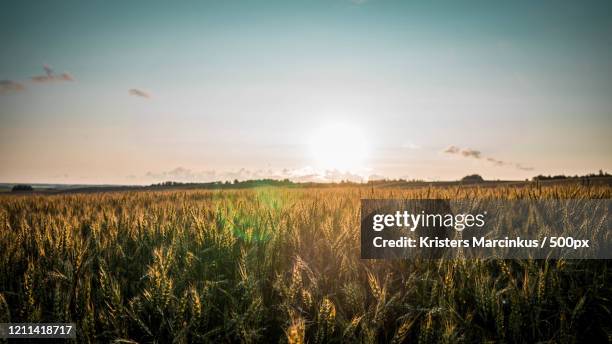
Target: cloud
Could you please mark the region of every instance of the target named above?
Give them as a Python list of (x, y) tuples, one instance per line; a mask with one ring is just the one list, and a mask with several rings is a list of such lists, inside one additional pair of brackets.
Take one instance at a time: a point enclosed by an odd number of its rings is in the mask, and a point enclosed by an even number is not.
[(367, 181), (367, 179), (362, 176), (358, 174), (345, 171), (340, 171), (335, 169), (333, 170), (326, 170), (324, 175), (324, 179), (328, 181), (335, 182), (343, 181), (360, 182)]
[(25, 86), (19, 82), (11, 80), (0, 80), (0, 94), (11, 92), (18, 92), (23, 91), (25, 90)]
[(518, 164), (513, 165), (518, 169), (526, 171), (531, 171), (535, 169), (532, 167), (524, 166), (520, 164), (516, 163)]
[(146, 177), (152, 179), (159, 181), (195, 182), (230, 181), (237, 180), (260, 179), (270, 178), (273, 179), (283, 179), (282, 174), (276, 174), (270, 170), (251, 170), (243, 168), (233, 171), (229, 171), (221, 172), (214, 170), (194, 171), (190, 169), (182, 167), (178, 167), (171, 170), (157, 173), (155, 172), (147, 172)]
[(486, 160), (492, 163), (497, 166), (502, 166), (507, 165), (507, 163), (503, 161), (492, 158), (488, 157), (490, 158), (486, 158)]
[(443, 151), (444, 153), (455, 154), (460, 152), (460, 149), (458, 147), (454, 146), (451, 145)]
[(146, 172), (146, 177), (157, 180), (164, 181), (196, 182), (202, 182), (211, 181), (215, 179), (216, 173), (214, 170), (212, 171), (194, 172), (189, 169), (181, 167), (178, 167), (172, 170), (158, 173), (150, 172)]
[(406, 142), (400, 147), (407, 149), (416, 150), (421, 148), (420, 146), (411, 142)]
[(43, 69), (44, 69), (46, 74), (50, 76), (51, 75), (53, 75), (53, 70), (49, 65), (45, 64), (43, 65)]
[(465, 149), (461, 151), (461, 154), (465, 157), (470, 157), (478, 159), (482, 158), (481, 157), (481, 152), (476, 150), (470, 149)]
[[(44, 75), (36, 75), (31, 77), (30, 80), (35, 83), (42, 83), (58, 81), (59, 82), (71, 82), (75, 80), (70, 74), (66, 72), (58, 74), (54, 73), (53, 69), (48, 65), (43, 65)], [(10, 92), (15, 92), (24, 91), (26, 88), (23, 83), (17, 81), (11, 80), (0, 80), (0, 94)]]
[(71, 82), (75, 80), (70, 74), (66, 72), (59, 74), (55, 74), (53, 70), (49, 65), (45, 64), (43, 68), (45, 72), (45, 75), (39, 75), (31, 77), (31, 80), (34, 82), (41, 83), (57, 81), (62, 81)]
[(70, 74), (66, 73), (61, 73), (63, 74), (55, 75), (46, 75), (32, 76), (31, 80), (38, 83), (42, 83), (54, 81), (66, 81), (70, 82), (75, 80), (74, 79)]
[(252, 170), (244, 168), (232, 171), (218, 171), (214, 170), (194, 171), (190, 169), (182, 167), (178, 167), (171, 170), (163, 172), (147, 172), (145, 178), (153, 182), (173, 181), (180, 182), (203, 182), (243, 180), (268, 179), (273, 179), (277, 180), (288, 179), (295, 182), (338, 182), (342, 181), (363, 182), (367, 181), (369, 177), (354, 173), (345, 171), (333, 170), (317, 170), (311, 167), (306, 167), (295, 169), (284, 169), (275, 171), (271, 169), (266, 170), (262, 169)]
[(129, 95), (146, 98), (148, 99), (151, 98), (150, 94), (142, 90), (134, 88), (133, 88), (128, 91), (128, 93)]
[[(468, 148), (462, 149), (456, 146), (452, 145), (443, 151), (443, 153), (455, 155), (460, 155), (466, 158), (470, 158), (479, 159), (483, 158), (482, 154), (480, 151)], [(518, 163), (514, 163), (508, 162), (491, 157), (485, 157), (484, 159), (489, 162), (496, 166), (512, 166), (520, 170), (526, 171), (530, 171), (534, 169), (533, 167), (524, 166)]]

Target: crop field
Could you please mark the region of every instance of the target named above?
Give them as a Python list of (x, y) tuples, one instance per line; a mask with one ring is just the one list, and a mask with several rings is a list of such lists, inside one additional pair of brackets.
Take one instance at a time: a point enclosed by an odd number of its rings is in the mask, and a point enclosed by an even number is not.
[(544, 186), (450, 187), (399, 189), (349, 186), (324, 188), (257, 188), (238, 190), (170, 190), (48, 195), (0, 195), (0, 322), (75, 322), (78, 330), (77, 342), (221, 342), (358, 343), (555, 342), (607, 342), (612, 337), (612, 263), (608, 260), (421, 260), (360, 260), (360, 198), (422, 199), (426, 198), (551, 199), (612, 199), (612, 187), (571, 184)]

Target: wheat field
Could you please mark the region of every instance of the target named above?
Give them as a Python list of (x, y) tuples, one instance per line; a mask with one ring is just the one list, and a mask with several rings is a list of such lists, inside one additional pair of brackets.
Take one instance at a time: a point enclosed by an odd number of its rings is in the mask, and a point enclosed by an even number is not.
[(361, 260), (359, 242), (360, 198), (608, 199), (612, 196), (611, 186), (588, 187), (574, 184), (538, 187), (449, 187), (402, 189), (348, 186), (329, 188), (257, 188), (241, 190), (177, 190), (48, 195), (0, 195), (0, 322), (76, 322), (79, 342), (203, 342), (358, 343), (557, 342), (611, 341), (612, 290), (609, 260)]

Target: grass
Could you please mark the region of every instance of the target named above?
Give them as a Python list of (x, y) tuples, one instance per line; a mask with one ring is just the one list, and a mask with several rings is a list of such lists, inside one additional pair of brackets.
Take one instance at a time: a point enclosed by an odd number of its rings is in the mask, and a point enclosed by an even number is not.
[(258, 188), (245, 190), (130, 192), (56, 195), (0, 195), (0, 322), (77, 322), (79, 342), (278, 342), (301, 343), (358, 342), (428, 343), (439, 342), (610, 342), (612, 301), (611, 262), (604, 260), (365, 260), (359, 258), (359, 199), (364, 198), (453, 198), (536, 199), (556, 198), (611, 199), (611, 187), (570, 185), (536, 187), (451, 187), (408, 189), (374, 189), (354, 187), (315, 189)]

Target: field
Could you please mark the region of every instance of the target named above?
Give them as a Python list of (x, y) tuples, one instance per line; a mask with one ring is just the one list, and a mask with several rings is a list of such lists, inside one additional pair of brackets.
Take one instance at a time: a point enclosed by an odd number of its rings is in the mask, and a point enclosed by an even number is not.
[(79, 331), (78, 342), (283, 342), (296, 343), (359, 342), (427, 343), (434, 342), (608, 342), (612, 334), (612, 264), (607, 260), (361, 260), (359, 256), (359, 206), (361, 198), (383, 198), (612, 199), (612, 187), (566, 184), (535, 187), (496, 187), (378, 188), (348, 186), (332, 188), (258, 188), (239, 190), (182, 190), (136, 191), (54, 195), (0, 195), (0, 322), (76, 322)]

